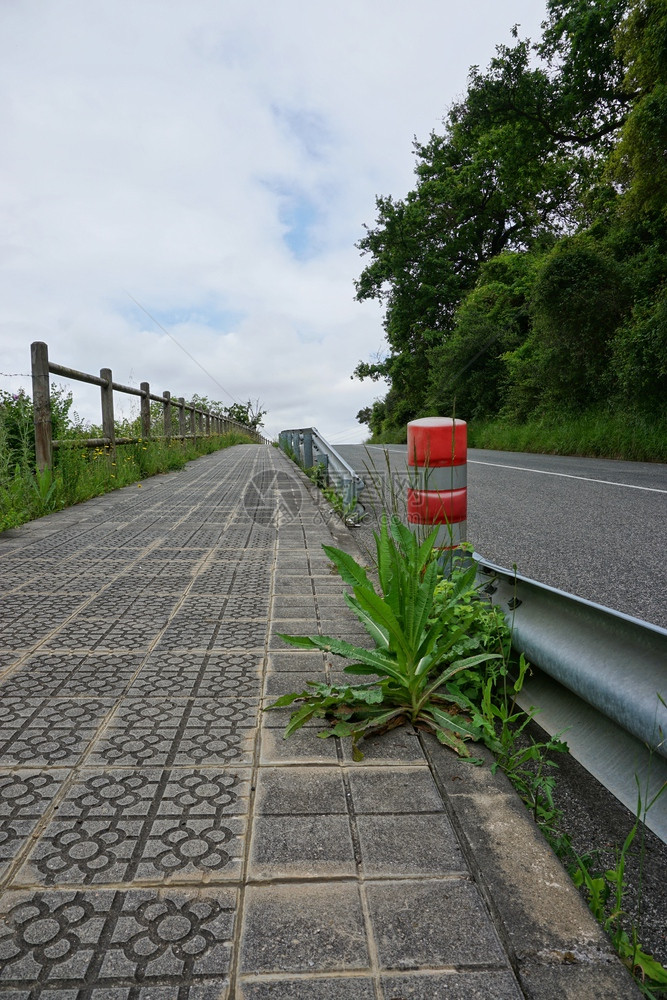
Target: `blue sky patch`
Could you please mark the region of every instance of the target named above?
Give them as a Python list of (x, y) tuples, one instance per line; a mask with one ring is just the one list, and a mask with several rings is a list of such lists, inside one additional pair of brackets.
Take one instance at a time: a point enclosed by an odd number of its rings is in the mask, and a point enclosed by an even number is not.
[(317, 112), (272, 105), (271, 111), (281, 127), (293, 139), (311, 159), (324, 160), (332, 140), (331, 132), (323, 116)]
[(244, 313), (238, 310), (220, 308), (214, 304), (200, 303), (196, 305), (162, 309), (135, 296), (144, 308), (146, 312), (133, 302), (121, 307), (120, 313), (132, 323), (149, 330), (153, 327), (156, 331), (160, 328), (149, 318), (152, 317), (169, 332), (183, 324), (190, 323), (208, 327), (219, 333), (229, 333), (237, 329), (244, 318)]

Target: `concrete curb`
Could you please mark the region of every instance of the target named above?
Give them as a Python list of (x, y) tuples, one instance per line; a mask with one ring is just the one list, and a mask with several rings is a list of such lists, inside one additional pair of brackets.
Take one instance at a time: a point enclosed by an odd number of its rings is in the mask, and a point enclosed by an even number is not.
[(525, 995), (530, 1000), (599, 1000), (602, 996), (622, 1000), (642, 995), (613, 949), (608, 938), (585, 905), (578, 892), (504, 774), (491, 774), (492, 755), (485, 747), (476, 747), (474, 751), (486, 760), (482, 767), (471, 766), (443, 748), (432, 735), (423, 733), (420, 739), (450, 818), (472, 871), (482, 892)]

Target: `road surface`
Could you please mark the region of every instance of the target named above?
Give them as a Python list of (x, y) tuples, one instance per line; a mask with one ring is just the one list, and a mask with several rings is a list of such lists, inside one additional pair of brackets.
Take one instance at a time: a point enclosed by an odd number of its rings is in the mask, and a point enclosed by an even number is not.
[[(483, 557), (510, 569), (515, 563), (520, 574), (657, 625), (667, 628), (667, 465), (470, 449), (468, 453), (468, 539)], [(363, 477), (370, 466), (385, 474), (387, 452), (392, 470), (405, 472), (405, 445), (374, 446), (340, 445), (336, 449)]]

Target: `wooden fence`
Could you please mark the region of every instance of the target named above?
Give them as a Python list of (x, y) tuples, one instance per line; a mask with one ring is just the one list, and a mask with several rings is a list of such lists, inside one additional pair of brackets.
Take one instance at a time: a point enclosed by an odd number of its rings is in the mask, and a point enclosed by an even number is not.
[[(220, 434), (233, 430), (241, 432), (262, 443), (268, 442), (258, 431), (220, 413), (208, 411), (185, 402), (184, 398), (173, 398), (169, 391), (159, 395), (151, 393), (149, 383), (142, 382), (139, 389), (114, 382), (111, 369), (101, 368), (99, 377), (78, 371), (49, 361), (47, 343), (35, 342), (31, 344), (31, 362), (36, 454), (36, 465), (40, 471), (53, 466), (53, 450), (66, 446), (89, 447), (105, 447), (113, 454), (117, 445), (136, 443), (140, 437), (117, 437), (115, 433), (113, 391), (140, 397), (141, 439), (179, 440), (184, 441)], [(50, 374), (100, 386), (101, 396), (102, 438), (56, 440), (52, 436), (50, 385)], [(162, 404), (162, 434), (152, 434), (150, 401)], [(178, 411), (178, 434), (172, 433), (172, 408)]]

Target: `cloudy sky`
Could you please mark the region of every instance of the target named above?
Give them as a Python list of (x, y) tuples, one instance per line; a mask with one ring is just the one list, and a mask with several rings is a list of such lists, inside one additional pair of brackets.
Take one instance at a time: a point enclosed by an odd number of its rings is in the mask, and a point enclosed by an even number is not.
[[(267, 411), (266, 432), (313, 424), (332, 441), (362, 441), (365, 431), (355, 420), (356, 412), (383, 392), (381, 386), (349, 379), (354, 366), (383, 350), (381, 311), (375, 303), (355, 303), (353, 283), (364, 263), (354, 245), (373, 218), (376, 193), (403, 197), (413, 184), (412, 136), (425, 140), (439, 126), (448, 106), (465, 92), (468, 66), (488, 64), (496, 44), (509, 41), (511, 25), (520, 23), (522, 35), (537, 37), (545, 5), (538, 0), (297, 0), (0, 0), (0, 389), (13, 391), (30, 382), (14, 373), (29, 373), (30, 342), (46, 341), (52, 361), (91, 373), (110, 366), (117, 381), (187, 396), (195, 392), (226, 403), (259, 399)], [(96, 390), (71, 382), (77, 411), (87, 419), (99, 420)], [(130, 397), (120, 397), (116, 408), (130, 416)]]

